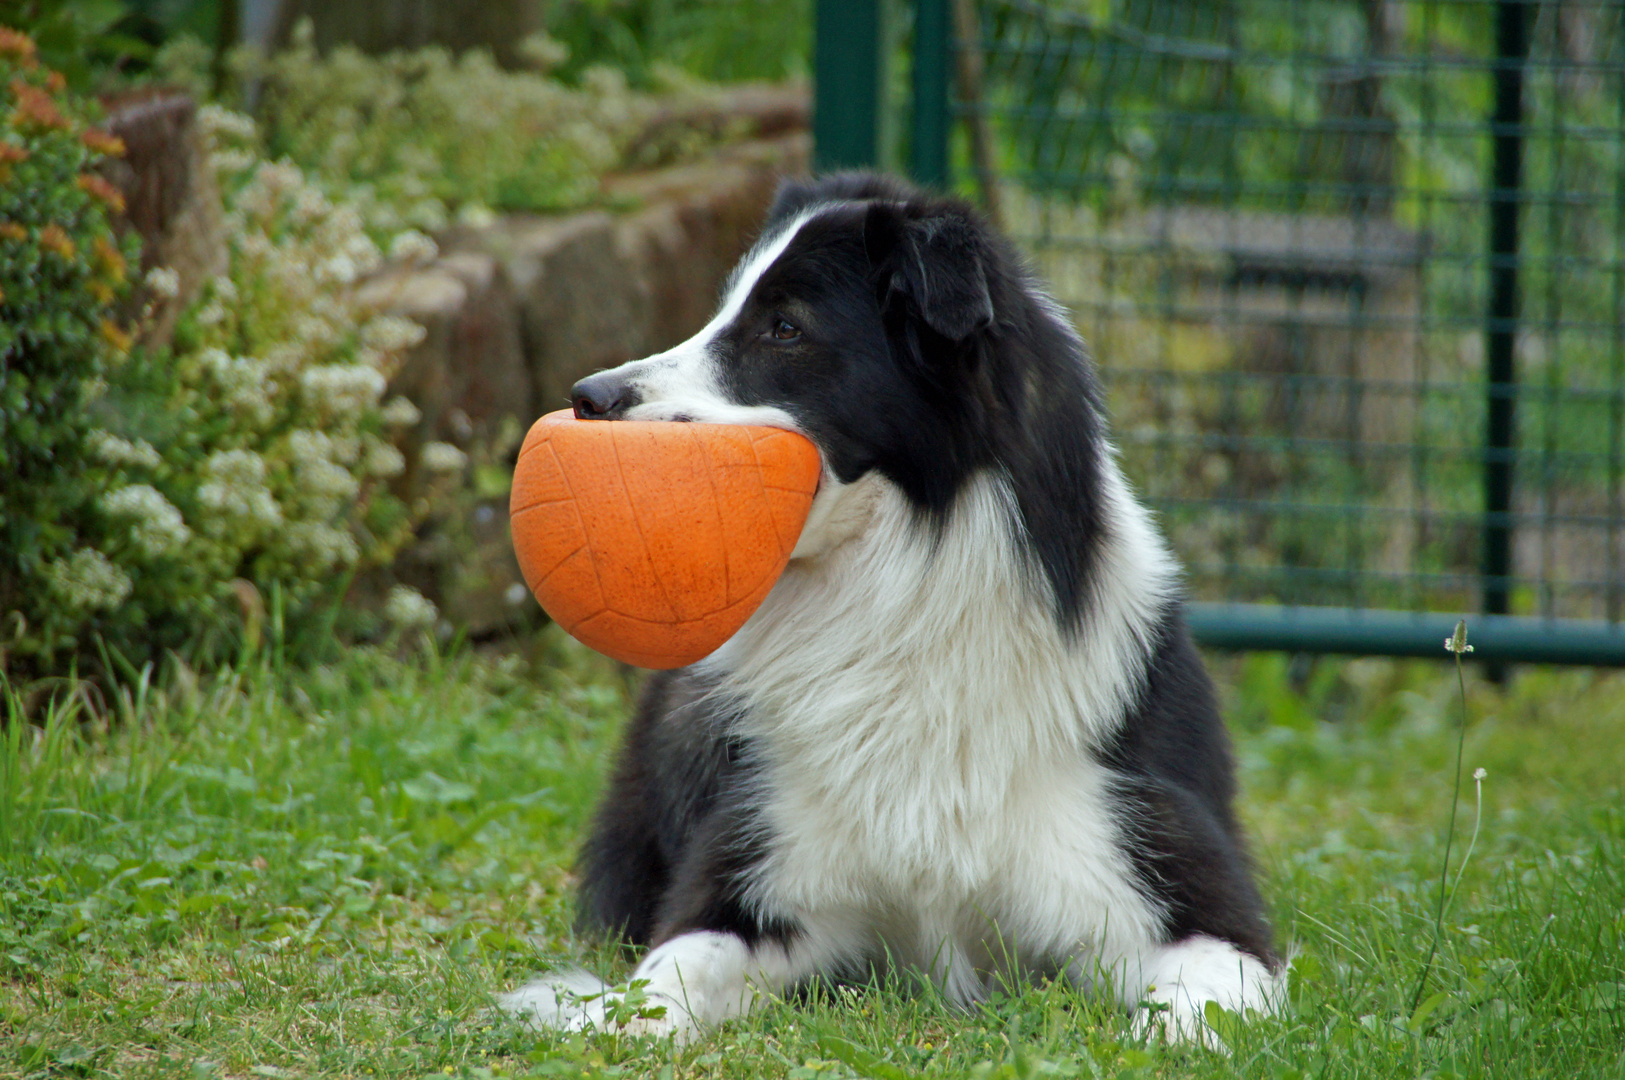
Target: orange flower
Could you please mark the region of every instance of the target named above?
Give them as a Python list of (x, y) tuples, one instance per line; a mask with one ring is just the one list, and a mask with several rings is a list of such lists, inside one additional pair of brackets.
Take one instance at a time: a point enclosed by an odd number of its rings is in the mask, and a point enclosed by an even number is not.
[(24, 130), (31, 129), (40, 131), (57, 130), (68, 130), (70, 126), (68, 121), (59, 111), (47, 92), (18, 78), (14, 78), (9, 86), (18, 101), (12, 115), (12, 125)]
[(133, 343), (133, 339), (131, 335), (109, 319), (103, 319), (100, 324), (99, 331), (104, 340), (120, 353), (127, 352)]
[(116, 283), (121, 283), (124, 279), (126, 268), (126, 261), (122, 253), (104, 237), (98, 236), (94, 242), (94, 254), (97, 265), (106, 271), (109, 278)]
[(29, 151), (24, 148), (0, 140), (0, 180), (9, 180), (11, 176), (11, 164), (26, 161), (30, 155)]
[(70, 260), (75, 256), (76, 248), (72, 240), (60, 225), (53, 223), (46, 226), (40, 230), (38, 239), (41, 246), (56, 253), (64, 260)]
[(26, 228), (19, 224), (7, 221), (0, 221), (0, 239), (21, 242), (26, 240), (28, 235)]
[(90, 128), (80, 134), (80, 142), (94, 152), (108, 156), (121, 157), (126, 154), (126, 146), (122, 140), (98, 129)]
[(0, 57), (12, 57), (21, 63), (25, 70), (29, 69), (33, 66), (37, 49), (35, 43), (28, 35), (16, 30), (0, 26)]
[(54, 95), (62, 93), (67, 87), (66, 79), (58, 70), (46, 70), (46, 90)]
[(105, 204), (116, 213), (123, 213), (125, 206), (125, 200), (120, 190), (104, 178), (94, 174), (82, 174), (75, 180), (78, 187)]

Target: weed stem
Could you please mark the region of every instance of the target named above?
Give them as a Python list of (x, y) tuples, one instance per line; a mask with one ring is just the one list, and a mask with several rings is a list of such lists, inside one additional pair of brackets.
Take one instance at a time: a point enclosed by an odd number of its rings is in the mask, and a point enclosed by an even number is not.
[[(1462, 655), (1471, 650), (1467, 637), (1465, 620), (1459, 620), (1454, 634), (1444, 645), (1455, 657), (1461, 715), (1458, 731), (1454, 787), (1441, 871), (1438, 902), (1433, 935), (1428, 954), (1420, 970), (1416, 987), (1412, 997), (1409, 1012), (1413, 1016), (1420, 1004), (1440, 941), (1448, 887), (1448, 871), (1459, 800), (1465, 733), (1468, 720), (1462, 660)], [(1475, 822), (1475, 841), (1477, 829)]]

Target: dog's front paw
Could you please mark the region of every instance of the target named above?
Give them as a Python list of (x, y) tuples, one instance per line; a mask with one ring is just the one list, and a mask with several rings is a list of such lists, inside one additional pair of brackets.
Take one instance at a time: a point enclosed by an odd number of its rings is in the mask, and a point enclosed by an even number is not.
[(680, 1003), (666, 995), (647, 992), (635, 984), (629, 991), (607, 993), (588, 1003), (578, 1016), (572, 1018), (567, 1029), (575, 1031), (592, 1031), (609, 1034), (661, 1038), (672, 1037), (684, 1042), (698, 1030), (690, 1014)]

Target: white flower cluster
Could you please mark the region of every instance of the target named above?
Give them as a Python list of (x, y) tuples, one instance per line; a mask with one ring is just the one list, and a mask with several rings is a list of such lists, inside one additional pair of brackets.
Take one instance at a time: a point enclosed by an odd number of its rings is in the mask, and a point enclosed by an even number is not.
[(402, 353), (417, 346), (425, 339), (427, 332), (424, 327), (406, 318), (392, 315), (382, 315), (370, 320), (361, 330), (361, 340), (364, 347), (387, 353)]
[(402, 629), (426, 628), (434, 625), (439, 615), (436, 605), (410, 586), (397, 584), (391, 589), (384, 607), (384, 615), (389, 622)]
[(443, 442), (434, 441), (424, 444), (420, 454), (420, 461), (424, 469), (431, 472), (451, 473), (460, 471), (467, 465), (467, 455), (454, 445)]
[(224, 349), (210, 348), (203, 351), (198, 358), (201, 365), (212, 377), (220, 399), (230, 411), (239, 413), (253, 424), (263, 425), (271, 419), (273, 409), (271, 398), (276, 386), (267, 380), (267, 366), (264, 362), (248, 358), (233, 358)]
[(92, 456), (109, 465), (116, 466), (136, 466), (149, 469), (157, 468), (162, 462), (162, 458), (154, 447), (142, 439), (127, 440), (103, 430), (95, 430), (88, 436), (88, 448)]
[(128, 521), (132, 540), (137, 548), (151, 559), (178, 553), (191, 538), (191, 531), (185, 523), (181, 513), (161, 492), (149, 485), (136, 483), (105, 494), (101, 501), (102, 511), (111, 517)]
[(173, 299), (179, 295), (180, 287), (180, 277), (178, 272), (171, 268), (155, 266), (144, 277), (144, 285), (155, 295), (164, 299)]
[(52, 562), (44, 568), (44, 577), (51, 594), (70, 610), (81, 612), (99, 611), (116, 607), (127, 598), (133, 586), (130, 576), (95, 548), (82, 547), (66, 558)]
[(384, 376), (372, 367), (359, 364), (323, 365), (306, 369), (301, 376), (301, 387), (309, 405), (318, 410), (337, 416), (352, 415), (377, 404), (387, 385)]
[(207, 460), (204, 471), (209, 479), (198, 488), (198, 501), (218, 514), (210, 523), (216, 533), (241, 529), (246, 525), (268, 528), (283, 524), (282, 509), (265, 482), (266, 468), (264, 459), (249, 449), (215, 451)]
[(421, 411), (406, 397), (396, 397), (384, 405), (381, 411), (381, 418), (384, 424), (391, 427), (403, 428), (415, 426), (421, 420)]
[(440, 47), (375, 57), (344, 46), (319, 55), (310, 34), (301, 30), (256, 73), (269, 90), (267, 122), (292, 158), (320, 176), (326, 188), (361, 207), (374, 233), (402, 233), (390, 248), (392, 257), (407, 261), (433, 257), (427, 236), (454, 221), (488, 224), (490, 205), (546, 210), (585, 203), (598, 193), (598, 176), (619, 163), (624, 151), (656, 112), (653, 99), (632, 93), (620, 73), (607, 68), (590, 70), (574, 89), (544, 74), (561, 45), (538, 37), (525, 45), (536, 71), (505, 71), (478, 49), (455, 56)]
[(363, 466), (368, 475), (379, 478), (389, 478), (401, 475), (405, 469), (405, 458), (399, 449), (387, 443), (375, 443), (369, 449)]
[(283, 538), (291, 553), (303, 560), (308, 568), (317, 572), (326, 572), (336, 567), (348, 568), (356, 563), (360, 556), (359, 546), (350, 531), (321, 522), (299, 521), (291, 524), (286, 528)]
[(409, 229), (397, 235), (392, 242), (389, 251), (390, 260), (416, 264), (432, 262), (439, 254), (438, 246), (433, 239), (414, 229)]
[(323, 432), (311, 430), (297, 430), (289, 434), (288, 443), (296, 490), (316, 508), (313, 516), (320, 518), (334, 517), (342, 513), (344, 505), (358, 494), (361, 480), (340, 462), (353, 462), (359, 449), (357, 440), (353, 438), (335, 439)]

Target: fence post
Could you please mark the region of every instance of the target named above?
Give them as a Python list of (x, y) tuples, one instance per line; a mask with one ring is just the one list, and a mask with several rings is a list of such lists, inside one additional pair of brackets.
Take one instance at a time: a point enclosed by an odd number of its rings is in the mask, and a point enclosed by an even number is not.
[(949, 179), (948, 160), (951, 125), (950, 98), (951, 40), (949, 30), (949, 0), (916, 0), (913, 51), (913, 120), (911, 138), (911, 173), (918, 183), (946, 189)]
[(816, 0), (814, 60), (815, 97), (813, 125), (815, 170), (874, 167), (880, 159), (880, 148), (884, 33), (883, 0)]
[(1507, 614), (1510, 608), (1517, 389), (1515, 353), (1519, 293), (1518, 284), (1519, 226), (1522, 162), (1523, 70), (1527, 49), (1527, 12), (1525, 0), (1499, 0), (1495, 9), (1496, 63), (1494, 75), (1493, 158), (1489, 212), (1489, 289), (1486, 324), (1487, 422), (1484, 461), (1484, 502), (1482, 578), (1483, 610), (1488, 614)]

